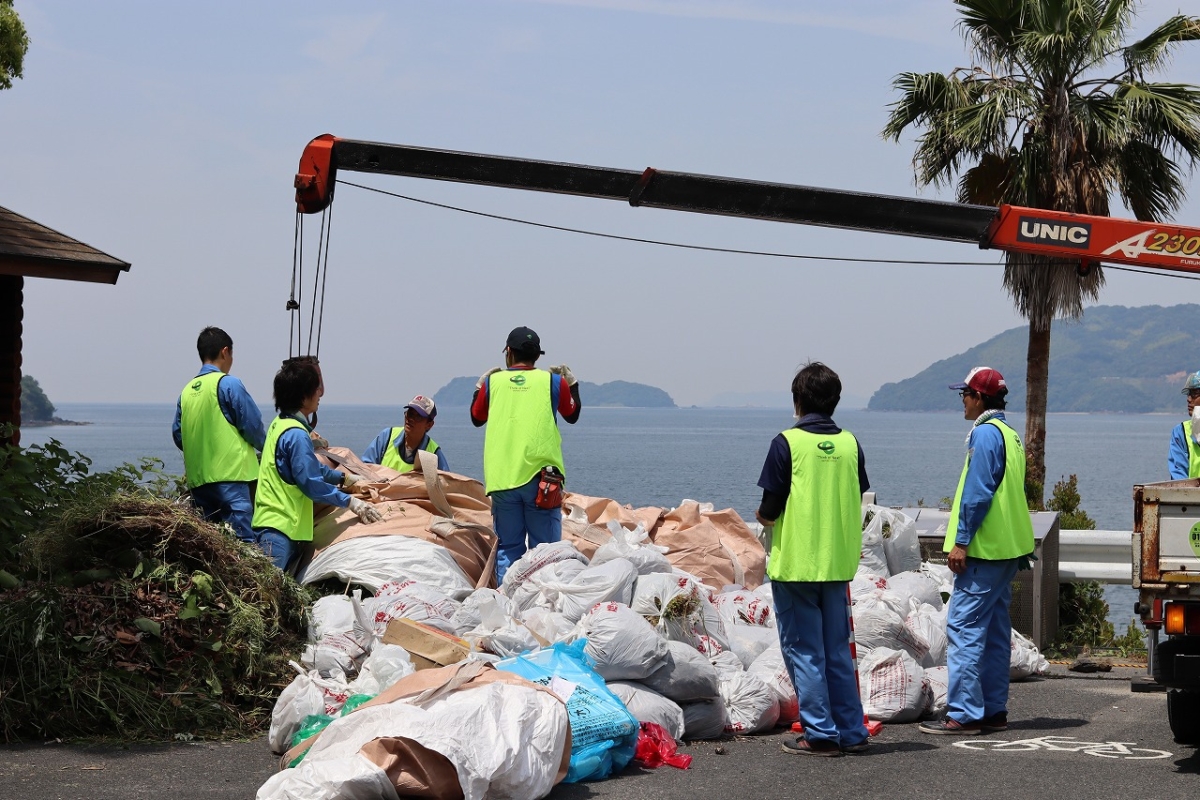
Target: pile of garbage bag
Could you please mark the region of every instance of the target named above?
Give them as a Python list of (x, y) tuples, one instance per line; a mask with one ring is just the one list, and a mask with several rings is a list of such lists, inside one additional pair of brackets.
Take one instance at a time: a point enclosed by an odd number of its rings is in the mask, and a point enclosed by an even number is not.
[[(404, 788), (417, 772), (411, 760), (426, 752), (434, 762), (424, 774), (456, 774), (461, 797), (541, 797), (560, 781), (597, 780), (622, 769), (634, 757), (640, 734), (691, 740), (767, 732), (799, 720), (798, 700), (781, 652), (762, 545), (736, 513), (685, 500), (676, 510), (633, 509), (610, 500), (567, 495), (563, 541), (539, 545), (511, 565), (499, 587), (462, 566), (487, 562), (461, 546), (453, 581), (424, 579), (423, 568), (384, 556), (360, 574), (343, 559), (338, 578), (367, 589), (324, 598), (313, 607), (309, 645), (273, 716), (271, 747), (283, 754), (283, 771), (263, 786), (258, 798), (323, 797), (339, 782)], [(863, 708), (871, 718), (888, 722), (914, 721), (944, 711), (947, 685), (945, 615), (953, 578), (945, 567), (921, 562), (914, 524), (897, 512), (873, 507), (864, 531), (861, 567), (852, 584)], [(379, 467), (381, 503), (440, 504), (438, 477), (387, 475)], [(1013, 633), (1013, 677), (1023, 677), (1046, 667), (1033, 643)], [(419, 519), (482, 535), (484, 523), (459, 514), (455, 500), (445, 500), (446, 507)], [(343, 519), (344, 528), (324, 549), (382, 536)], [(457, 498), (486, 499), (468, 479), (455, 476)], [(487, 685), (486, 703), (457, 700)], [(479, 742), (490, 743), (498, 752), (475, 752)]]

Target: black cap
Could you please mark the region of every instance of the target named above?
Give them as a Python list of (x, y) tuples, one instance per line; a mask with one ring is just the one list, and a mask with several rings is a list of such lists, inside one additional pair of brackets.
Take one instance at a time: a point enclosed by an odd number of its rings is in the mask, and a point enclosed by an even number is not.
[(540, 339), (537, 333), (527, 327), (522, 326), (513, 329), (508, 336), (506, 346), (516, 352), (526, 354), (544, 355), (544, 351), (540, 350)]

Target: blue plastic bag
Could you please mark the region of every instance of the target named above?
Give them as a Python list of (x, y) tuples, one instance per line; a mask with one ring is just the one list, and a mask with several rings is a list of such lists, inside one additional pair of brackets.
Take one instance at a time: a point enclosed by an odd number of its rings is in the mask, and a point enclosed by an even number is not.
[(584, 651), (586, 640), (582, 638), (571, 644), (558, 643), (533, 653), (497, 662), (496, 667), (548, 688), (560, 696), (567, 692), (566, 705), (571, 727), (571, 752), (568, 773), (564, 781), (568, 783), (603, 779), (625, 767), (633, 759), (639, 734), (639, 723), (593, 669), (593, 661)]

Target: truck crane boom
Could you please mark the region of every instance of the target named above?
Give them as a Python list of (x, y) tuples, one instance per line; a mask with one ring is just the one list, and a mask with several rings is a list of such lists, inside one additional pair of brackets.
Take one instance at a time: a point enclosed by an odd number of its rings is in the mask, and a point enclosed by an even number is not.
[(488, 155), (338, 138), (327, 133), (312, 140), (304, 150), (295, 180), (297, 211), (306, 215), (324, 210), (332, 202), (338, 170), (441, 180), (624, 201), (635, 206), (858, 230), (977, 244), (981, 248), (1077, 260), (1082, 271), (1104, 262), (1200, 274), (1200, 228), (1003, 205), (992, 207), (649, 169), (637, 171)]

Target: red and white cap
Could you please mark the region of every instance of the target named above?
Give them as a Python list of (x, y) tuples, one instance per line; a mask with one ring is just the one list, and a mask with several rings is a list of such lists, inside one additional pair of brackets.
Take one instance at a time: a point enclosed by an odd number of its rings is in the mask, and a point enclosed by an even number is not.
[(1001, 396), (1007, 394), (1008, 390), (1006, 383), (1001, 373), (989, 367), (976, 367), (971, 370), (963, 382), (951, 385), (947, 388), (957, 390), (970, 389), (983, 395), (992, 396)]
[(411, 409), (424, 417), (431, 419), (436, 416), (436, 407), (433, 399), (418, 394), (412, 401), (404, 406), (405, 409)]

